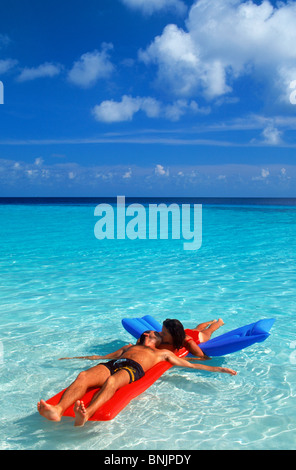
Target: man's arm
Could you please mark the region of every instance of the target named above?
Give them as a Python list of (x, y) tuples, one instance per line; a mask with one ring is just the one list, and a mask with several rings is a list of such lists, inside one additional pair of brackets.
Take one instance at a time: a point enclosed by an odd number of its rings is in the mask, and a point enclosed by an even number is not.
[(231, 375), (237, 375), (237, 372), (233, 370), (228, 368), (209, 366), (201, 364), (193, 364), (184, 359), (178, 357), (173, 353), (169, 351), (163, 351), (163, 360), (167, 361), (168, 362), (174, 366), (177, 366), (187, 368), (202, 370), (213, 372), (222, 373), (227, 373)]
[(118, 350), (116, 351), (103, 356), (95, 355), (91, 356), (75, 357), (70, 357), (60, 358), (59, 360), (81, 359), (90, 360), (112, 359), (117, 359), (128, 349), (133, 345), (131, 344), (124, 346)]

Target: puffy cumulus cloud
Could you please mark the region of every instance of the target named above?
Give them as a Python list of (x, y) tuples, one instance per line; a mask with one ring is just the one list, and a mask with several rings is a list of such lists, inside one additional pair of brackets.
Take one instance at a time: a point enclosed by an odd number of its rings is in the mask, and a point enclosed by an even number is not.
[(253, 176), (252, 179), (254, 181), (262, 181), (267, 180), (267, 179), (270, 175), (270, 171), (271, 170), (262, 168), (260, 172), (260, 176)]
[(58, 75), (61, 73), (62, 67), (61, 65), (57, 65), (52, 63), (47, 62), (43, 64), (42, 64), (37, 67), (27, 68), (27, 67), (23, 69), (19, 76), (18, 75), (17, 81), (22, 82), (29, 81), (41, 78), (50, 77), (50, 78)]
[(163, 10), (169, 10), (174, 11), (179, 14), (183, 14), (186, 12), (187, 8), (184, 2), (180, 0), (121, 0), (123, 4), (135, 10), (138, 10), (145, 14), (150, 15), (156, 12)]
[(155, 175), (160, 176), (169, 176), (169, 170), (164, 168), (165, 167), (159, 164), (157, 164), (154, 170), (155, 174)]
[(158, 68), (158, 84), (162, 83), (165, 87), (169, 86), (172, 92), (179, 96), (191, 96), (197, 93), (201, 93), (208, 98), (212, 99), (230, 92), (234, 80), (245, 74), (263, 78), (282, 92), (292, 78), (295, 71), (296, 48), (292, 46), (296, 43), (296, 2), (279, 2), (275, 7), (267, 0), (259, 4), (251, 0), (247, 1), (235, 0), (198, 0), (192, 7), (186, 22), (186, 31), (174, 25), (168, 25), (160, 36), (157, 36), (145, 51), (140, 51), (139, 56), (146, 64), (155, 63)]
[(206, 107), (200, 107), (196, 101), (192, 100), (179, 99), (171, 104), (165, 105), (163, 109), (163, 113), (164, 117), (172, 121), (178, 121), (184, 114), (189, 113), (198, 114), (196, 113), (203, 114), (207, 114), (210, 112), (210, 108)]
[(132, 121), (134, 114), (141, 110), (146, 113), (147, 116), (151, 118), (155, 118), (159, 116), (161, 111), (161, 106), (159, 102), (153, 98), (149, 97), (138, 97), (134, 98), (130, 96), (124, 95), (119, 103), (112, 100), (108, 100), (101, 103), (101, 104), (94, 107), (93, 112), (95, 119), (99, 121), (108, 123), (126, 121)]
[(149, 118), (154, 118), (163, 117), (171, 121), (178, 121), (181, 116), (188, 112), (207, 114), (208, 112), (208, 108), (199, 107), (195, 101), (189, 101), (184, 99), (176, 101), (170, 104), (165, 104), (151, 97), (132, 97), (125, 94), (120, 101), (108, 100), (104, 101), (100, 104), (95, 106), (92, 111), (95, 119), (101, 122), (111, 123), (125, 121), (131, 121), (136, 113), (140, 111), (144, 112)]
[(226, 83), (226, 72), (221, 61), (218, 59), (206, 62), (203, 58), (201, 48), (193, 39), (190, 33), (186, 32), (175, 25), (168, 25), (164, 30), (162, 35), (155, 38), (151, 45), (144, 51), (139, 51), (139, 58), (148, 65), (150, 63), (155, 63), (158, 67), (157, 84), (164, 88), (169, 87), (172, 93), (178, 96), (193, 96), (198, 90), (202, 89), (208, 97), (220, 96), (232, 90)]
[(81, 56), (79, 60), (74, 63), (72, 68), (68, 74), (68, 80), (75, 85), (85, 88), (93, 86), (99, 79), (104, 79), (109, 78), (113, 71), (114, 67), (110, 60), (109, 51), (113, 48), (112, 44), (103, 43), (101, 51), (95, 50), (95, 51), (86, 53)]
[(263, 178), (267, 178), (270, 174), (269, 170), (267, 169), (262, 169), (261, 174)]
[(103, 122), (110, 123), (115, 122), (128, 121), (132, 120), (134, 114), (140, 110), (142, 105), (142, 98), (135, 98), (125, 95), (122, 98), (121, 102), (116, 102), (112, 100), (107, 100), (98, 105), (94, 107), (93, 112), (96, 120)]
[(196, 187), (206, 196), (219, 195), (238, 196), (266, 196), (266, 189), (268, 186), (271, 196), (281, 196), (283, 190), (293, 198), (296, 179), (296, 165), (286, 165), (272, 164), (267, 167), (256, 165), (233, 164), (199, 165), (172, 165), (168, 168), (166, 163), (145, 166), (109, 165), (81, 165), (71, 162), (60, 164), (43, 164), (38, 166), (35, 162), (29, 162), (0, 159), (0, 194), (4, 196), (11, 192), (16, 190), (24, 195), (72, 195), (74, 189), (85, 195), (95, 196), (109, 194), (143, 195), (143, 196), (159, 194), (165, 196), (173, 190), (175, 195), (185, 196), (196, 194)]
[(278, 71), (278, 75), (276, 78), (276, 85), (278, 90), (280, 90), (280, 94), (279, 98), (282, 102), (291, 104), (295, 105), (295, 96), (296, 80), (295, 82), (296, 74), (296, 67), (287, 65), (279, 67)]
[(190, 34), (180, 29), (175, 25), (168, 25), (164, 30), (162, 36), (157, 36), (150, 46), (145, 51), (139, 50), (139, 58), (148, 65), (150, 63), (155, 63), (158, 67), (158, 84), (165, 88), (169, 86), (174, 94), (183, 96), (191, 94), (199, 81), (198, 73), (200, 62), (199, 53), (198, 49), (192, 40)]
[(282, 137), (281, 139), (282, 133), (282, 132), (278, 130), (278, 129), (271, 125), (270, 125), (263, 130), (262, 134), (264, 138), (264, 143), (266, 144), (273, 145), (277, 145), (281, 143), (282, 141)]

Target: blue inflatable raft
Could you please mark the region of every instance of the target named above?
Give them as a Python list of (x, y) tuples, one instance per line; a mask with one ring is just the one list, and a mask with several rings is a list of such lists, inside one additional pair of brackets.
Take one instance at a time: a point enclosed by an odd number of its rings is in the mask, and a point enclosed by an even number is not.
[[(269, 332), (275, 321), (275, 319), (264, 319), (236, 329), (211, 339), (205, 343), (198, 344), (199, 346), (207, 356), (223, 356), (241, 350), (254, 344), (255, 343), (264, 341), (270, 336)], [(127, 331), (134, 337), (138, 339), (144, 331), (149, 330), (161, 331), (162, 325), (151, 316), (147, 315), (141, 318), (123, 319), (122, 323), (126, 331)]]

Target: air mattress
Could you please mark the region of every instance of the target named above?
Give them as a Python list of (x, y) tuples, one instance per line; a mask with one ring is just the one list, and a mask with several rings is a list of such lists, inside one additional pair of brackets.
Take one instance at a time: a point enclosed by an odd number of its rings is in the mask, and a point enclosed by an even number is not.
[[(131, 400), (146, 390), (166, 371), (172, 366), (167, 362), (161, 362), (153, 367), (145, 373), (144, 377), (137, 381), (127, 385), (118, 390), (113, 397), (100, 408), (96, 412), (90, 419), (92, 421), (106, 421), (111, 420), (116, 417), (121, 410), (126, 407)], [(95, 393), (100, 389), (98, 388), (93, 388), (88, 390), (86, 394), (82, 399), (87, 407)], [(46, 402), (53, 405), (57, 405), (66, 389), (64, 389)], [(155, 329), (157, 322), (153, 320), (152, 324), (150, 323), (148, 328), (144, 322), (140, 323), (144, 331), (148, 329)], [(64, 416), (73, 417), (75, 416), (73, 408), (75, 406), (73, 405), (65, 411)], [(187, 349), (183, 348), (177, 352), (179, 357), (185, 357), (188, 353)]]
[[(216, 337), (204, 343), (199, 344), (199, 346), (206, 355), (211, 357), (222, 356), (241, 350), (258, 342), (262, 342), (270, 336), (269, 332), (274, 323), (275, 319), (264, 319), (236, 329)], [(162, 327), (160, 323), (155, 320), (152, 316), (148, 315), (141, 318), (127, 319), (123, 319), (122, 323), (125, 329), (136, 338), (139, 338), (142, 333), (146, 330), (150, 330), (161, 331)]]
[[(219, 356), (231, 353), (240, 350), (257, 342), (262, 342), (269, 336), (269, 332), (275, 320), (273, 318), (256, 322), (226, 333), (199, 345), (206, 355), (213, 356)], [(99, 409), (90, 419), (92, 421), (106, 421), (111, 420), (116, 417), (121, 410), (126, 407), (131, 400), (146, 390), (166, 371), (172, 366), (166, 362), (161, 362), (146, 372), (145, 376), (136, 382), (127, 385), (116, 392), (114, 396)], [(125, 329), (137, 339), (138, 339), (145, 330), (152, 330), (161, 331), (162, 326), (152, 316), (148, 315), (141, 318), (127, 319), (123, 319), (122, 323)], [(100, 388), (94, 388), (88, 390), (86, 394), (82, 399), (87, 407), (93, 396)], [(66, 388), (47, 401), (49, 404), (56, 405), (60, 400)], [(72, 405), (64, 414), (64, 416), (75, 417)], [(189, 353), (185, 348), (184, 348), (178, 351), (178, 357), (184, 357)]]
[[(146, 372), (145, 376), (141, 379), (133, 383), (127, 385), (118, 390), (113, 397), (100, 408), (96, 412), (90, 419), (92, 421), (106, 421), (111, 420), (116, 417), (119, 412), (128, 405), (131, 400), (143, 392), (148, 388), (167, 370), (171, 367), (169, 363), (163, 362), (158, 364)], [(87, 407), (93, 396), (100, 388), (94, 388), (88, 390), (86, 394), (82, 399)], [(46, 402), (53, 405), (58, 404), (65, 390), (65, 389)], [(63, 416), (74, 417), (74, 405), (65, 411)]]

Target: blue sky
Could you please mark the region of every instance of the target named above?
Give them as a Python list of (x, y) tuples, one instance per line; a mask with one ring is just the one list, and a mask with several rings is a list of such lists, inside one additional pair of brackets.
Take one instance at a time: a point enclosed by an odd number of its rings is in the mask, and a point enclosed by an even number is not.
[(296, 197), (296, 178), (295, 153), (296, 106), (291, 99), (296, 72), (296, 2), (221, 0), (58, 0), (1, 0), (0, 33), (0, 78), (4, 87), (4, 104), (0, 104), (0, 196), (172, 196), (195, 196)]

